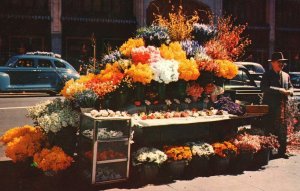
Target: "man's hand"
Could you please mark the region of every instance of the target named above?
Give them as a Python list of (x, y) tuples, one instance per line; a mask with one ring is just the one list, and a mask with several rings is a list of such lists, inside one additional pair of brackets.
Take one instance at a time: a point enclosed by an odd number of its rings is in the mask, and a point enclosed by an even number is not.
[(292, 95), (292, 92), (288, 90), (283, 89), (285, 88), (280, 88), (279, 91), (280, 93), (286, 96)]

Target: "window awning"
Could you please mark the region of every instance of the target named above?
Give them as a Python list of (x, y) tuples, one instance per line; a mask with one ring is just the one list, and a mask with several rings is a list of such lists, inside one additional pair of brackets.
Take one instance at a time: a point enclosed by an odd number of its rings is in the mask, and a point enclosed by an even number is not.
[(62, 17), (62, 21), (79, 22), (83, 22), (100, 23), (104, 23), (121, 24), (135, 24), (137, 23), (135, 19), (122, 19), (106, 18), (98, 18), (82, 17)]

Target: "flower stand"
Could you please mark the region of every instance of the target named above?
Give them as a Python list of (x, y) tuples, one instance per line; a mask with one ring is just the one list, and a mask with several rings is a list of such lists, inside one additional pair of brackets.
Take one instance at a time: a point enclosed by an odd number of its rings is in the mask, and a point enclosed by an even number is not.
[(246, 169), (252, 164), (254, 153), (250, 152), (241, 152), (236, 158), (231, 161), (233, 169), (237, 171), (242, 171)]
[(205, 157), (202, 157), (194, 156), (187, 168), (188, 174), (199, 175), (204, 175), (208, 173), (209, 169), (209, 159)]
[(139, 165), (138, 169), (138, 173), (140, 181), (144, 183), (150, 183), (154, 181), (157, 177), (159, 173), (159, 166), (155, 164), (142, 164), (144, 165)]
[(215, 174), (223, 174), (229, 169), (230, 159), (228, 158), (223, 158), (216, 156), (212, 158), (211, 163), (211, 168)]

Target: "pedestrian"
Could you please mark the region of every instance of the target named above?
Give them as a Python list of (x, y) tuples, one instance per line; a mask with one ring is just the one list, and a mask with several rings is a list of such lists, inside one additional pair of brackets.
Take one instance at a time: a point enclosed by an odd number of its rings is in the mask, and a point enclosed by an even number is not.
[(265, 124), (271, 127), (270, 132), (278, 136), (278, 140), (280, 144), (280, 147), (278, 151), (279, 156), (286, 157), (287, 137), (287, 124), (286, 120), (287, 118), (286, 114), (289, 113), (286, 111), (287, 105), (288, 97), (293, 95), (293, 88), (290, 79), (289, 75), (281, 70), (284, 68), (286, 60), (281, 52), (274, 52), (271, 57), (271, 59), (267, 61), (271, 62), (272, 69), (264, 73), (261, 83), (261, 89), (263, 93), (263, 103), (268, 105), (269, 109), (268, 124)]

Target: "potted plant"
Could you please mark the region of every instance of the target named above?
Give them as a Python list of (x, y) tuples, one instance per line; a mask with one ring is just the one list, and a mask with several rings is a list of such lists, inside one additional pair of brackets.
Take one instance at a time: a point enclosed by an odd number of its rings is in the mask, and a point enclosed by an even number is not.
[(219, 142), (212, 144), (214, 151), (215, 154), (211, 161), (212, 161), (212, 168), (215, 173), (219, 174), (223, 173), (227, 171), (229, 167), (230, 159), (235, 157), (237, 153), (237, 147), (231, 143), (227, 141), (223, 141), (225, 142)]
[(213, 146), (207, 143), (201, 142), (197, 143), (193, 142), (186, 144), (190, 146), (193, 156), (192, 160), (189, 166), (190, 171), (192, 171), (194, 175), (195, 174), (205, 174), (205, 172), (207, 172), (209, 168), (209, 159), (214, 155), (214, 151)]
[(237, 135), (233, 141), (233, 143), (238, 149), (238, 154), (236, 160), (234, 160), (234, 166), (235, 166), (237, 170), (242, 170), (246, 168), (252, 163), (253, 159), (254, 153), (258, 152), (261, 148), (259, 136), (251, 135), (244, 133), (245, 134), (241, 134)]
[(277, 150), (279, 147), (279, 143), (276, 136), (272, 135), (268, 136), (259, 136), (260, 144), (261, 148), (254, 156), (254, 164), (258, 166), (262, 166), (267, 165), (269, 161), (270, 155), (271, 150)]
[(142, 181), (150, 182), (154, 180), (157, 176), (159, 172), (159, 168), (167, 159), (167, 155), (163, 152), (155, 148), (142, 147), (133, 154), (133, 166), (137, 167), (140, 177)]
[(81, 111), (84, 113), (90, 112), (96, 105), (96, 103), (98, 99), (98, 95), (92, 90), (84, 90), (84, 91), (76, 93), (74, 96), (74, 101), (77, 106), (80, 107)]
[(172, 177), (177, 178), (181, 176), (184, 172), (186, 165), (187, 167), (188, 161), (192, 159), (192, 153), (190, 147), (186, 146), (164, 146), (164, 151), (168, 158), (167, 165), (167, 170)]

